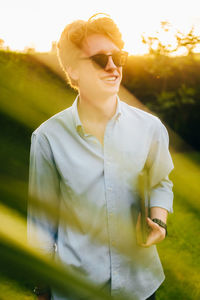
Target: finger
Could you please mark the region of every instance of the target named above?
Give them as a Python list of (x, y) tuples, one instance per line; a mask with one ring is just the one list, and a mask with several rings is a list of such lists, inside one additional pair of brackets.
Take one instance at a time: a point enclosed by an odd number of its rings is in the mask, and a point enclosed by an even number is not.
[(159, 239), (159, 241), (162, 241), (166, 236), (166, 230), (158, 225), (158, 224), (154, 222), (149, 218), (147, 218), (147, 222), (148, 226), (151, 230), (153, 234), (156, 234), (157, 232)]
[(165, 237), (161, 231), (161, 230), (159, 227), (155, 229), (152, 229), (151, 233), (148, 236), (146, 244), (148, 246), (154, 245), (162, 241)]
[(153, 229), (157, 230), (159, 229), (159, 225), (151, 220), (148, 216), (147, 219), (147, 223), (149, 227), (153, 230), (155, 230)]
[(147, 248), (155, 244), (156, 244), (156, 238), (149, 237), (146, 242), (147, 243), (140, 243), (140, 246)]

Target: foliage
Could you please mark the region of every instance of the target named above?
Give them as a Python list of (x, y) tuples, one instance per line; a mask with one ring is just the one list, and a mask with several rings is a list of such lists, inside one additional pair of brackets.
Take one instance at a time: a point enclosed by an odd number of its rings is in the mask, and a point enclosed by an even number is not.
[(199, 113), (200, 107), (200, 62), (198, 59), (198, 55), (191, 60), (189, 56), (181, 57), (171, 57), (164, 55), (154, 58), (148, 55), (142, 57), (136, 56), (130, 56), (124, 70), (123, 83), (132, 93), (150, 109), (160, 116), (163, 120), (183, 138), (196, 149), (200, 149)]
[(149, 55), (154, 57), (165, 56), (169, 56), (175, 53), (175, 54), (183, 47), (186, 51), (188, 56), (192, 56), (194, 53), (195, 48), (199, 45), (200, 45), (200, 36), (196, 35), (194, 27), (193, 27), (186, 33), (181, 32), (181, 31), (174, 28), (172, 26), (169, 22), (165, 21), (164, 21), (160, 23), (160, 27), (159, 29), (154, 35), (150, 36), (145, 36), (144, 34), (141, 36), (142, 40), (142, 42), (148, 46)]
[[(166, 21), (164, 21), (160, 23), (160, 29), (152, 36), (147, 36), (143, 34), (141, 35), (142, 41), (142, 42), (148, 46), (149, 55), (152, 56), (156, 57), (163, 56), (167, 56), (177, 51), (179, 46), (178, 42), (177, 41), (176, 34), (174, 34), (175, 42), (173, 46), (171, 42), (169, 39), (169, 33), (171, 29), (172, 31), (172, 27), (170, 23)], [(165, 35), (165, 39), (162, 38), (163, 34)]]
[(197, 36), (194, 31), (194, 27), (192, 27), (189, 32), (185, 34), (178, 30), (175, 36), (177, 41), (178, 48), (179, 48), (183, 47), (187, 49), (187, 54), (188, 56), (192, 56), (194, 54), (194, 50), (198, 44), (199, 46), (200, 44), (200, 36)]

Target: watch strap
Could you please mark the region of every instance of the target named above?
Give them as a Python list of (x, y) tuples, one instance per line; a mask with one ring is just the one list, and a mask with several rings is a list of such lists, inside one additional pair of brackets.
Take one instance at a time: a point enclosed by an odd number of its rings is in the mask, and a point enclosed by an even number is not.
[(153, 218), (152, 221), (158, 224), (158, 225), (166, 230), (166, 237), (168, 233), (167, 232), (167, 227), (166, 223), (165, 223), (161, 220), (157, 218)]

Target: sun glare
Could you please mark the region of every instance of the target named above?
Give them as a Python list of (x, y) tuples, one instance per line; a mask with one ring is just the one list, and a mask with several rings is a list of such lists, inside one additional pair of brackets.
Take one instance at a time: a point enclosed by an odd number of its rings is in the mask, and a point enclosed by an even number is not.
[[(125, 41), (125, 50), (132, 54), (142, 54), (147, 53), (147, 46), (142, 43), (141, 34), (152, 35), (158, 31), (162, 21), (168, 21), (176, 28), (180, 30), (189, 30), (194, 24), (198, 33), (200, 26), (200, 19), (197, 15), (198, 10), (196, 6), (197, 1), (191, 0), (188, 5), (178, 0), (175, 2), (171, 0), (167, 2), (156, 0), (149, 1), (145, 0), (138, 1), (134, 3), (128, 0), (123, 0), (123, 5), (113, 0), (109, 1), (104, 0), (100, 1), (93, 1), (85, 0), (84, 2), (73, 0), (75, 1), (58, 0), (57, 2), (44, 0), (42, 1), (37, 0), (33, 1), (18, 0), (17, 2), (10, 0), (0, 2), (1, 7), (0, 30), (0, 39), (4, 39), (4, 47), (8, 46), (11, 50), (23, 50), (28, 47), (37, 49), (36, 51), (51, 51), (52, 42), (58, 40), (60, 34), (66, 24), (76, 19), (83, 19), (87, 20), (93, 14), (99, 12), (104, 12), (109, 14), (118, 25)], [(175, 41), (172, 32), (165, 32), (165, 34), (160, 34), (159, 38), (165, 43), (170, 44), (173, 48)]]

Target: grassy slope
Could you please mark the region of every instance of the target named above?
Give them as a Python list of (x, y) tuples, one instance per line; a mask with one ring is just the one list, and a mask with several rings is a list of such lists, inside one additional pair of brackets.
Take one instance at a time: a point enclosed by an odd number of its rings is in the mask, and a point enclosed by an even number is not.
[[(71, 105), (75, 97), (75, 93), (71, 90), (66, 88), (66, 84), (46, 67), (36, 61), (30, 56), (24, 54), (10, 53), (6, 53), (0, 50), (0, 126), (4, 129), (0, 131), (0, 140), (1, 144), (0, 153), (0, 180), (1, 198), (9, 202), (11, 206), (16, 207), (25, 213), (26, 194), (28, 171), (29, 151), (31, 134), (33, 130), (49, 117)], [(13, 193), (16, 193), (16, 188), (18, 197), (13, 197)], [(11, 197), (15, 201), (8, 201)]]
[[(30, 56), (22, 54), (12, 53), (6, 53), (0, 50), (0, 125), (2, 130), (0, 132), (0, 141), (1, 145), (0, 150), (0, 201), (17, 210), (26, 217), (27, 187), (29, 155), (30, 140), (32, 131), (41, 123), (54, 114), (71, 105), (75, 97), (75, 93), (67, 87), (66, 89), (66, 84), (46, 67), (36, 61)], [(26, 299), (33, 299), (33, 297), (27, 293), (25, 287), (20, 287), (12, 281), (4, 279), (0, 273), (0, 299), (8, 300), (13, 299), (19, 300)]]
[[(28, 161), (31, 132), (43, 121), (55, 113), (70, 105), (74, 99), (75, 95), (71, 90), (66, 88), (65, 83), (46, 68), (29, 56), (20, 54), (0, 52), (0, 100), (1, 128), (0, 139), (1, 143), (0, 154), (0, 166), (1, 164), (0, 177), (1, 201), (8, 203), (9, 206), (16, 208), (24, 215), (26, 214), (26, 200), (28, 169)], [(199, 233), (200, 225), (199, 217), (200, 213), (200, 190), (199, 186), (200, 174), (199, 168), (200, 158), (200, 154), (180, 154), (174, 153), (173, 157), (175, 165), (175, 170), (172, 174), (172, 178), (174, 182), (175, 201), (174, 202), (174, 214), (169, 216), (169, 237), (161, 244), (158, 247), (167, 278), (159, 290), (158, 295), (158, 299), (200, 299), (200, 288), (199, 284), (200, 280), (200, 261), (199, 257), (200, 243)], [(1, 280), (0, 289), (0, 299), (4, 293), (6, 299), (33, 299), (32, 296), (27, 296), (23, 290), (11, 283)]]

